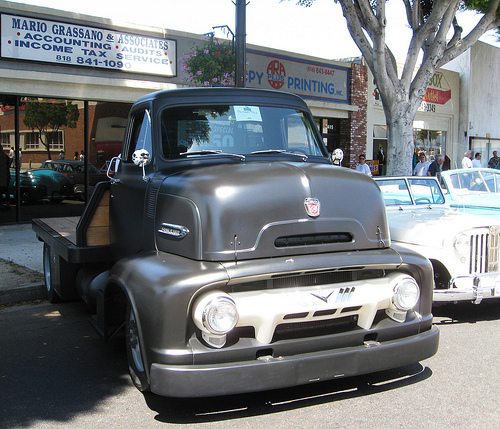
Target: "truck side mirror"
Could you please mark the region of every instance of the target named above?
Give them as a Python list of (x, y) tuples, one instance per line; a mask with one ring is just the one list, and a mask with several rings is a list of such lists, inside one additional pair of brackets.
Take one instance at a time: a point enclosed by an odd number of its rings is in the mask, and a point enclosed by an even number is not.
[(146, 149), (139, 149), (135, 150), (132, 156), (132, 160), (136, 166), (142, 167), (143, 171), (143, 180), (146, 181), (148, 180), (146, 175), (145, 172), (145, 166), (149, 164), (151, 161), (151, 157), (149, 153)]
[(144, 167), (150, 163), (151, 161), (151, 157), (149, 153), (146, 149), (139, 149), (135, 151), (134, 152), (132, 156), (132, 160), (134, 164), (140, 167)]

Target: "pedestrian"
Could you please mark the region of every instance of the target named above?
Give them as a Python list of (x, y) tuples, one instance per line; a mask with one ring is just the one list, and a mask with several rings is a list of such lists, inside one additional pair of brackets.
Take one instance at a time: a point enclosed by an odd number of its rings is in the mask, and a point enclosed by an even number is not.
[(482, 157), (481, 153), (475, 153), (475, 156), (473, 160), (472, 161), (472, 167), (475, 168), (481, 168), (481, 157)]
[(65, 153), (62, 149), (59, 153), (58, 157), (60, 160), (64, 160), (65, 158)]
[(79, 157), (79, 160), (83, 162), (85, 158), (85, 155), (83, 150), (82, 150)]
[(76, 151), (75, 151), (73, 159), (74, 160), (76, 161), (79, 160), (79, 153)]
[(15, 154), (14, 147), (11, 147), (8, 155), (10, 163), (9, 165), (9, 169), (13, 164), (15, 159)]
[(379, 150), (376, 157), (377, 157), (379, 168), (379, 174), (381, 175), (385, 175), (386, 169), (386, 159), (383, 147), (381, 146), (383, 145), (379, 145)]
[(442, 167), (445, 159), (445, 155), (439, 154), (436, 158), (430, 165), (427, 172), (427, 176), (434, 176), (441, 177)]
[(471, 168), (473, 167), (472, 162), (472, 152), (471, 150), (467, 150), (464, 154), (464, 156), (461, 163), (462, 163), (462, 168), (466, 169), (467, 168)]
[(359, 155), (359, 164), (356, 165), (356, 170), (362, 173), (370, 176), (372, 175), (371, 170), (368, 164), (366, 164), (366, 158), (364, 154), (360, 154), (362, 155)]
[(415, 167), (413, 173), (414, 176), (426, 176), (430, 165), (430, 162), (426, 160), (426, 156), (424, 152), (422, 151), (421, 151), (418, 156), (419, 157), (419, 161)]
[(488, 162), (488, 167), (491, 168), (496, 169), (500, 169), (500, 157), (497, 156), (497, 150), (493, 151), (493, 156)]
[(9, 191), (10, 177), (10, 159), (8, 155), (1, 149), (0, 158), (0, 190), (1, 204), (0, 208), (3, 210), (10, 208), (10, 195)]

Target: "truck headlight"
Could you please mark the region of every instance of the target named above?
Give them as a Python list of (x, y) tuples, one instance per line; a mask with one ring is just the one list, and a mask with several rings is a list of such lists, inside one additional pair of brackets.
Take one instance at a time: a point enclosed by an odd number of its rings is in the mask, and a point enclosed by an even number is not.
[(463, 233), (458, 233), (454, 238), (453, 245), (455, 252), (459, 254), (460, 255), (466, 255), (470, 248), (470, 237), (467, 235)]
[(205, 341), (212, 346), (219, 348), (225, 344), (225, 340), (226, 334), (232, 330), (236, 325), (238, 321), (238, 314), (234, 300), (229, 295), (219, 291), (215, 291), (201, 296), (195, 303), (193, 311), (193, 318), (196, 325), (202, 332), (202, 335)]
[(419, 299), (420, 291), (419, 287), (416, 281), (411, 277), (404, 277), (398, 282), (394, 288), (394, 295), (392, 301), (394, 305), (398, 310), (407, 311), (413, 308), (417, 303)]

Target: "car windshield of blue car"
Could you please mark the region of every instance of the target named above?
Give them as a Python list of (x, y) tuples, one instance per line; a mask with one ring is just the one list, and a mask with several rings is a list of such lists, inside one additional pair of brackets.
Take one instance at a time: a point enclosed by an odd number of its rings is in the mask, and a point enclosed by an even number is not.
[(500, 173), (493, 171), (476, 171), (463, 171), (450, 173), (446, 180), (446, 185), (449, 191), (454, 194), (461, 195), (491, 193), (500, 193)]
[(161, 128), (163, 153), (166, 158), (173, 158), (200, 155), (214, 155), (225, 154), (271, 156), (293, 155), (304, 160), (311, 156), (323, 157), (328, 155), (316, 129), (316, 125), (308, 113), (288, 108), (246, 105), (216, 105), (214, 106), (184, 106), (164, 109), (161, 116)]

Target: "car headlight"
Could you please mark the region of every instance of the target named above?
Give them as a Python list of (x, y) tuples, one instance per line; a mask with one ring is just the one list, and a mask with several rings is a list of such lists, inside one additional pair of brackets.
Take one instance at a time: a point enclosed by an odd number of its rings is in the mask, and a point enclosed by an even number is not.
[(225, 344), (226, 334), (232, 330), (236, 325), (238, 321), (238, 314), (234, 300), (229, 295), (219, 291), (215, 291), (204, 295), (197, 299), (194, 306), (193, 313), (193, 318), (196, 325), (202, 332), (203, 339), (212, 346), (217, 347), (221, 347)]
[(394, 288), (394, 295), (392, 301), (394, 305), (398, 310), (407, 311), (413, 308), (417, 303), (419, 299), (420, 293), (420, 289), (416, 281), (411, 277), (404, 277), (398, 282)]
[(456, 253), (463, 255), (467, 253), (469, 251), (470, 247), (470, 237), (464, 233), (460, 233), (455, 236), (453, 243), (453, 247)]

